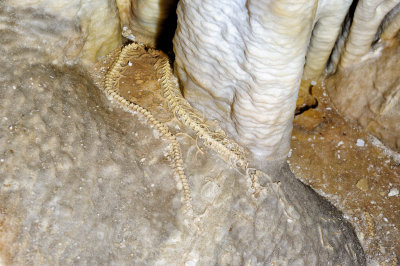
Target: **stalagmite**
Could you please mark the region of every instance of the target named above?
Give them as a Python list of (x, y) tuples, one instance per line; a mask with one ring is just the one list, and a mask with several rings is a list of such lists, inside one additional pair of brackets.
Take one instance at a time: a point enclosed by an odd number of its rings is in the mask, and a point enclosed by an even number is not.
[(174, 40), (177, 73), (184, 85), (184, 95), (192, 104), (210, 117), (221, 121), (224, 128), (242, 144), (250, 150), (254, 159), (260, 161), (284, 159), (289, 151), (290, 135), (294, 110), (308, 43), (317, 6), (315, 1), (284, 1), (267, 3), (267, 1), (252, 2), (247, 7), (243, 1), (180, 1), (178, 9), (178, 26)]

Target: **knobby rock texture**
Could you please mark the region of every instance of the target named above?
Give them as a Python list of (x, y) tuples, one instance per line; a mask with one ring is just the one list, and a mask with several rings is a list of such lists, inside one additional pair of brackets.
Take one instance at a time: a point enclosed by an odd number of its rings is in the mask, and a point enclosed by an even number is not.
[[(101, 78), (94, 79), (82, 65), (72, 64), (64, 50), (72, 49), (66, 42), (55, 42), (68, 31), (67, 39), (81, 34), (79, 29), (39, 9), (11, 8), (2, 3), (0, 7), (0, 15), (6, 26), (2, 28), (1, 53), (8, 57), (1, 57), (0, 102), (1, 149), (0, 174), (0, 262), (13, 265), (28, 264), (125, 264), (172, 265), (180, 264), (219, 265), (268, 264), (319, 264), (364, 265), (365, 261), (362, 249), (351, 227), (336, 209), (296, 179), (287, 167), (270, 165), (267, 173), (260, 173), (261, 190), (256, 196), (248, 178), (206, 147), (199, 153), (194, 135), (171, 117), (167, 119), (164, 114), (170, 112), (164, 100), (146, 106), (157, 118), (163, 120), (177, 137), (181, 133), (180, 142), (192, 197), (193, 215), (188, 217), (183, 212), (183, 194), (179, 178), (174, 175), (168, 139), (163, 138), (140, 113), (130, 113), (120, 109), (117, 102), (111, 102), (100, 89), (104, 86)], [(153, 101), (163, 98), (156, 78), (144, 93)], [(97, 74), (103, 77), (115, 58), (110, 58), (97, 68)], [(128, 84), (127, 77), (134, 77), (134, 73), (123, 73), (120, 85)], [(26, 28), (15, 22), (16, 17), (25, 19)], [(155, 63), (158, 59), (142, 53)], [(125, 65), (136, 64), (134, 58)]]

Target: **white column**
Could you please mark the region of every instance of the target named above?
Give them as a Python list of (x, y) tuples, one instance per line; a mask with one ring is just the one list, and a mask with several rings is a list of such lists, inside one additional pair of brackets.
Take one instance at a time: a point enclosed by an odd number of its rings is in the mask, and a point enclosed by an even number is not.
[(292, 124), (297, 96), (317, 5), (315, 1), (301, 0), (287, 0), (283, 1), (271, 0), (248, 1), (242, 0), (181, 0), (178, 7), (178, 27), (174, 41), (177, 73), (185, 85), (184, 92), (189, 101), (208, 115), (221, 121), (224, 127), (237, 141), (250, 150), (255, 160), (262, 161), (284, 158), (289, 150)]
[(342, 27), (343, 22), (346, 15), (353, 0), (337, 0), (335, 1), (324, 1), (317, 12), (316, 23), (313, 30), (312, 36), (308, 50), (306, 60), (306, 64), (304, 70), (303, 79), (318, 79), (323, 74), (328, 60)]
[(360, 0), (357, 5), (348, 38), (345, 44), (344, 50), (339, 63), (339, 68), (345, 68), (350, 66), (361, 59), (361, 57), (367, 54), (370, 50), (372, 42), (377, 32), (378, 28), (386, 14), (392, 10), (396, 5), (400, 3), (400, 0)]

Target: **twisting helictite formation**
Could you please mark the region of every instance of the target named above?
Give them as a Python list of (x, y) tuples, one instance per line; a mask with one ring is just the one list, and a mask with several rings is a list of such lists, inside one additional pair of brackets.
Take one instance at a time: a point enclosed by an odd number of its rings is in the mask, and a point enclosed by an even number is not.
[[(249, 168), (243, 148), (233, 141), (227, 138), (226, 134), (221, 129), (211, 130), (209, 125), (183, 97), (179, 89), (177, 79), (173, 74), (167, 56), (162, 56), (154, 66), (158, 76), (164, 96), (172, 113), (186, 126), (192, 129), (205, 145), (216, 152), (227, 162), (233, 166), (243, 171), (250, 177), (253, 189), (259, 187), (257, 179), (256, 172)], [(116, 101), (120, 106), (123, 109), (134, 114), (139, 113), (143, 115), (159, 133), (169, 141), (172, 148), (172, 161), (175, 174), (178, 176), (182, 186), (185, 213), (191, 216), (193, 213), (191, 193), (187, 178), (184, 171), (184, 166), (181, 149), (178, 141), (175, 135), (170, 132), (166, 124), (159, 121), (152, 115), (150, 111), (120, 95), (119, 90), (119, 83), (125, 68), (128, 64), (129, 59), (135, 58), (141, 53), (140, 49), (141, 45), (135, 43), (131, 43), (123, 48), (112, 66), (106, 75), (105, 82), (105, 92), (109, 98)], [(155, 54), (155, 50), (149, 50), (149, 52)]]
[(108, 96), (119, 103), (122, 109), (135, 114), (137, 112), (141, 113), (154, 127), (159, 133), (169, 141), (172, 147), (172, 160), (175, 173), (179, 178), (182, 186), (183, 192), (185, 212), (191, 216), (192, 212), (191, 195), (187, 178), (184, 172), (184, 167), (181, 150), (178, 142), (176, 138), (168, 129), (166, 125), (160, 122), (146, 109), (137, 104), (130, 101), (121, 96), (118, 91), (120, 77), (122, 72), (123, 72), (125, 59), (137, 55), (139, 45), (133, 43), (124, 47), (120, 53), (117, 59), (106, 76), (105, 83), (105, 91)]

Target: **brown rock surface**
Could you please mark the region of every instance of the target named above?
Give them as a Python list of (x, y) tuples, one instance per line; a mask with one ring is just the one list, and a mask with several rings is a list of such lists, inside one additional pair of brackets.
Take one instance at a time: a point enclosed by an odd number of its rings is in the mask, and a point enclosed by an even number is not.
[(346, 117), (354, 120), (362, 126), (370, 133), (377, 137), (388, 146), (400, 152), (400, 40), (393, 40), (395, 41), (385, 43), (375, 50), (374, 54), (369, 55), (369, 58), (365, 57), (363, 61), (351, 68), (340, 71), (336, 74), (328, 79), (326, 84), (328, 93), (338, 110)]
[(318, 108), (310, 109), (295, 117), (292, 138), (292, 152), (289, 161), (292, 170), (297, 177), (327, 199), (343, 212), (345, 217), (354, 225), (368, 257), (377, 264), (386, 265), (397, 265), (400, 252), (400, 201), (399, 196), (388, 197), (389, 190), (400, 188), (400, 155), (382, 146), (379, 141), (353, 122), (347, 121), (339, 115), (330, 101), (325, 90), (318, 84), (312, 88), (312, 95), (318, 99)]

